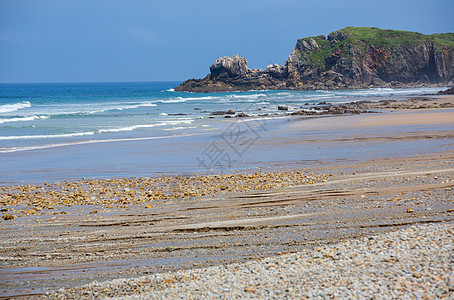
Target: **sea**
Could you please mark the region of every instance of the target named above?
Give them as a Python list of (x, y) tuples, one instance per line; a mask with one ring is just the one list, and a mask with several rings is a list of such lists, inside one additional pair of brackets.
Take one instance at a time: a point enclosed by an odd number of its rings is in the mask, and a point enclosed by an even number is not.
[[(182, 82), (120, 82), (116, 83), (48, 83), (0, 84), (0, 183), (55, 181), (68, 178), (91, 177), (146, 176), (161, 173), (202, 172), (206, 165), (199, 158), (218, 139), (240, 118), (227, 118), (223, 115), (212, 115), (213, 112), (233, 110), (237, 113), (243, 112), (250, 117), (242, 119), (251, 121), (247, 128), (263, 128), (264, 122), (282, 122), (288, 118), (287, 113), (292, 110), (305, 109), (325, 103), (334, 104), (366, 100), (398, 99), (416, 95), (436, 93), (443, 88), (424, 88), (402, 89), (380, 88), (357, 90), (315, 91), (262, 91), (215, 93), (191, 93), (173, 91)], [(238, 155), (240, 163), (244, 153), (229, 149)], [(289, 111), (278, 110), (278, 106), (287, 106)], [(245, 129), (237, 128), (238, 132)]]

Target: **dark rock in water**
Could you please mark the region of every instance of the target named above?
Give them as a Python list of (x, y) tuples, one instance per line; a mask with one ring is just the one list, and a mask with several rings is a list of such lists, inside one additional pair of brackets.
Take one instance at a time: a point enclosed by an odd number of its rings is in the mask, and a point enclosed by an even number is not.
[(235, 113), (236, 112), (232, 109), (231, 109), (227, 111), (216, 111), (211, 113), (211, 115), (234, 115)]
[(225, 111), (214, 111), (216, 112), (212, 112), (211, 115), (225, 115), (228, 113)]
[(300, 110), (292, 113), (290, 114), (292, 115), (298, 115), (302, 116), (315, 114), (311, 111)]
[(292, 112), (291, 115), (306, 115), (307, 113), (303, 110), (298, 110), (300, 111)]
[(450, 95), (454, 94), (454, 87), (452, 87), (449, 89), (444, 91), (440, 91), (439, 90), (438, 95)]
[(397, 101), (395, 100), (380, 100), (379, 103), (381, 103), (383, 105), (390, 105), (388, 104), (393, 103)]
[(295, 112), (294, 112), (289, 115), (301, 115), (299, 116), (308, 115), (317, 115), (321, 113), (314, 110), (300, 110)]
[(238, 117), (249, 117), (249, 115), (248, 115), (243, 112), (240, 113), (235, 116)]
[(185, 116), (188, 114), (184, 113), (169, 113), (168, 116)]
[(278, 106), (278, 110), (280, 110), (287, 111), (288, 109), (288, 107), (286, 106)]
[(267, 66), (265, 70), (259, 69), (249, 69), (246, 58), (237, 56), (231, 57), (223, 57), (216, 60), (210, 68), (210, 73), (204, 79), (189, 79), (174, 89), (175, 91), (206, 92), (244, 91), (253, 90), (315, 90), (380, 87), (412, 87), (432, 85), (454, 85), (454, 34), (450, 33), (427, 35), (411, 32), (395, 30), (384, 30), (372, 27), (349, 27), (333, 32), (326, 36), (309, 37), (298, 40), (295, 47), (291, 52), (284, 65), (274, 64)]

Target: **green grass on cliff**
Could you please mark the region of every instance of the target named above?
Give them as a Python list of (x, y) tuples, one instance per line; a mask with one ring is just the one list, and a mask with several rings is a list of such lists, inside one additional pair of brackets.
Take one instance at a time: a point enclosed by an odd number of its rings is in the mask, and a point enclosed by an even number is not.
[(347, 27), (339, 31), (348, 35), (348, 38), (345, 42), (353, 43), (358, 42), (363, 42), (369, 45), (375, 45), (387, 48), (395, 46), (416, 46), (420, 44), (431, 42), (436, 43), (450, 47), (454, 47), (454, 33), (426, 35), (420, 33), (398, 30), (388, 30), (371, 27)]
[(389, 30), (372, 27), (347, 27), (338, 31), (345, 34), (348, 37), (344, 40), (333, 44), (324, 36), (308, 37), (301, 40), (314, 39), (320, 47), (307, 53), (301, 53), (302, 56), (306, 56), (309, 63), (312, 67), (316, 67), (325, 70), (331, 67), (326, 65), (326, 59), (339, 48), (343, 46), (343, 56), (349, 58), (348, 45), (354, 45), (359, 49), (363, 56), (366, 45), (373, 45), (382, 48), (389, 48), (403, 46), (416, 46), (428, 43), (433, 43), (436, 51), (449, 47), (454, 47), (454, 33), (448, 33), (425, 35), (420, 33), (398, 30)]

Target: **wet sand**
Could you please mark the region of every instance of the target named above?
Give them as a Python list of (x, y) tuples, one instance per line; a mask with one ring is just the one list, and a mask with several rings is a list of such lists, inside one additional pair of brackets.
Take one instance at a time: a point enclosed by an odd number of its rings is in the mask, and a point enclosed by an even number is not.
[[(54, 292), (61, 288), (73, 288), (73, 297), (77, 299), (79, 285), (97, 281), (238, 262), (299, 251), (317, 246), (394, 230), (416, 224), (452, 222), (454, 218), (454, 127), (453, 111), (448, 108), (426, 109), (367, 114), (311, 119), (294, 118), (289, 124), (288, 137), (277, 138), (277, 134), (259, 139), (255, 145), (258, 149), (279, 146), (291, 152), (293, 145), (315, 144), (319, 147), (343, 144), (347, 159), (332, 160), (310, 163), (290, 159), (276, 160), (272, 163), (280, 168), (251, 170), (238, 173), (198, 176), (176, 176), (128, 179), (86, 180), (37, 185), (5, 186), (0, 188), (3, 221), (0, 225), (0, 297), (27, 295), (38, 297), (46, 292)], [(386, 148), (400, 141), (415, 142), (426, 147), (409, 154), (396, 152), (389, 155), (359, 159), (348, 152), (350, 148), (360, 146), (366, 141)], [(334, 129), (341, 131), (336, 137), (322, 134)], [(100, 291), (99, 296), (117, 295), (108, 291)], [(13, 220), (5, 220), (6, 215), (11, 215)], [(391, 132), (386, 131), (387, 126), (394, 127)], [(298, 133), (311, 131), (312, 135)]]

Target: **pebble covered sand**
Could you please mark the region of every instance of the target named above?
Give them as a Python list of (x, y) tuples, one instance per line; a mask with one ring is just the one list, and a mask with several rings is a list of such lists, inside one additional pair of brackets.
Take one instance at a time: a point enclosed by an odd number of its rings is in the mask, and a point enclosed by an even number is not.
[(452, 299), (454, 291), (454, 222), (443, 223), (408, 227), (398, 231), (355, 239), (348, 240), (335, 244), (322, 246), (298, 252), (240, 263), (228, 264), (198, 269), (194, 269), (151, 275), (133, 279), (118, 279), (102, 283), (96, 282), (82, 287), (60, 291), (47, 297), (57, 299), (78, 298), (87, 299), (112, 297), (116, 299), (230, 299), (237, 298), (284, 299), (307, 298), (349, 298)]
[[(246, 192), (252, 190), (265, 190), (326, 181), (330, 177), (324, 174), (314, 174), (306, 172), (296, 171), (266, 172), (259, 171), (254, 173), (240, 174), (192, 176), (160, 176), (152, 178), (129, 178), (90, 180), (56, 182), (51, 184), (0, 186), (0, 205), (3, 207), (0, 212), (1, 218), (6, 221), (27, 216), (52, 215), (62, 215), (69, 214), (62, 208), (77, 205), (98, 205), (106, 209), (111, 208), (115, 205), (124, 208), (132, 204), (143, 204), (145, 208), (153, 208), (151, 202), (190, 198), (197, 197), (213, 196), (230, 192)], [(92, 213), (99, 213), (95, 209)]]

